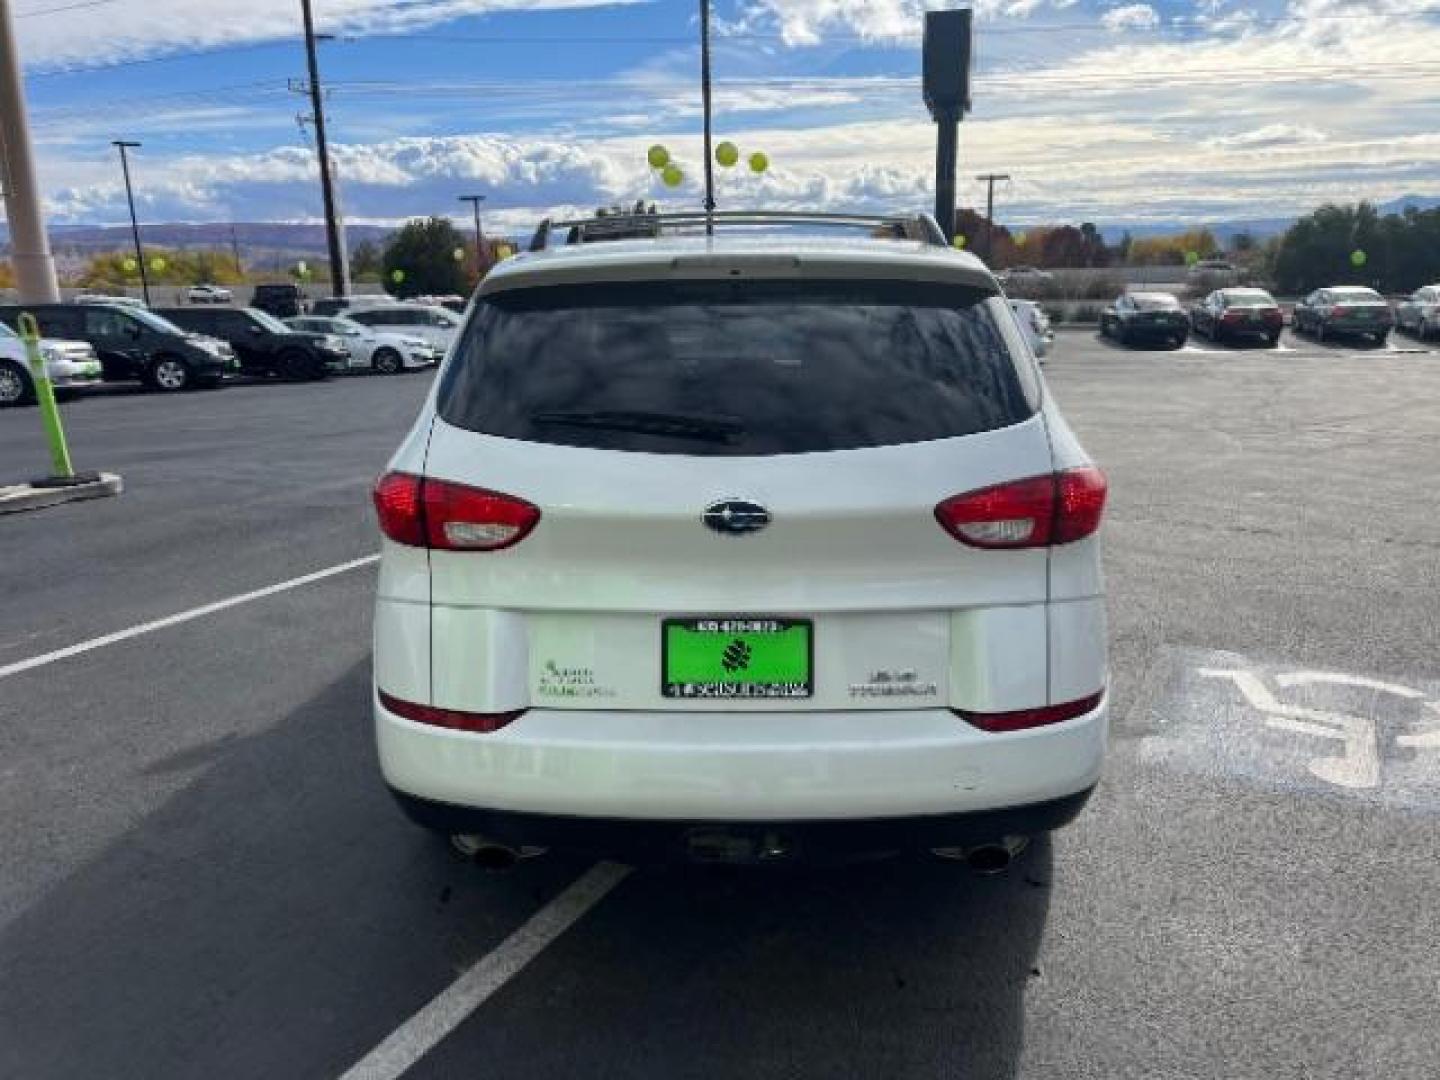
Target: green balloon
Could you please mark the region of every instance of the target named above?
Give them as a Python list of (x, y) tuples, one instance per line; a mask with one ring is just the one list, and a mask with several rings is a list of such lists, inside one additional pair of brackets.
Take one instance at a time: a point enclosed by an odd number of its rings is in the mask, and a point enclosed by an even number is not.
[(1357, 268), (1363, 267), (1368, 262), (1368, 256), (1363, 250), (1357, 249), (1351, 253), (1350, 258), (1351, 265)]
[(953, 239), (953, 246), (957, 249), (964, 249), (967, 243), (965, 235), (957, 233)]
[(136, 271), (138, 267), (137, 261), (133, 258), (127, 258), (123, 260), (122, 265), (123, 269), (128, 273), (132, 273)]
[(1187, 266), (1192, 266), (1198, 263), (1200, 259), (1198, 252), (1192, 250), (1185, 253), (1184, 259)]
[(677, 166), (673, 164), (667, 164), (661, 172), (661, 179), (665, 185), (672, 188), (677, 187), (683, 182), (684, 175), (681, 169)]
[(1026, 242), (1026, 235), (1023, 231), (1015, 235), (1015, 243), (1020, 246), (1024, 246)]
[(768, 169), (769, 165), (768, 157), (763, 153), (757, 152), (750, 155), (748, 162), (752, 171), (758, 174), (763, 173)]
[(723, 167), (729, 168), (735, 165), (739, 159), (739, 151), (734, 143), (726, 141), (719, 144), (715, 150), (716, 161)]
[(163, 257), (154, 257), (151, 262), (151, 269), (157, 272), (161, 272), (166, 268), (167, 262)]
[(394, 269), (390, 275), (391, 281), (396, 284), (402, 283), (405, 279), (405, 272), (401, 269)]
[(647, 160), (650, 166), (655, 169), (663, 169), (670, 164), (671, 159), (668, 151), (663, 145), (657, 144), (650, 147), (647, 154)]

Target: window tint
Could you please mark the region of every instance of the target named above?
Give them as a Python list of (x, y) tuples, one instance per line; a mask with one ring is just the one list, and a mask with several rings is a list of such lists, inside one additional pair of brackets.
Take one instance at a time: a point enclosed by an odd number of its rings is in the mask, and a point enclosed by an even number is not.
[(1180, 306), (1179, 302), (1174, 296), (1145, 294), (1133, 296), (1133, 302), (1136, 308), (1143, 311), (1177, 310)]
[(100, 337), (118, 337), (124, 335), (131, 324), (120, 312), (105, 307), (95, 307), (84, 310), (84, 331), (87, 336)]
[(810, 452), (917, 442), (965, 435), (1014, 424), (1032, 414), (997, 319), (1011, 317), (987, 292), (947, 285), (853, 281), (751, 281), (668, 282), (543, 287), (495, 294), (478, 305), (439, 391), (439, 412), (449, 422), (477, 432), (535, 442), (644, 452), (704, 455), (757, 455)]

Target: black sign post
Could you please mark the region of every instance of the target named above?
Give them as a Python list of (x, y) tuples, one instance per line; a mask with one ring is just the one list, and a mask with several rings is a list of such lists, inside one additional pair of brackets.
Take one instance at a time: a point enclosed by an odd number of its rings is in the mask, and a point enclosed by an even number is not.
[(972, 26), (971, 9), (926, 12), (923, 51), (923, 90), (925, 103), (938, 127), (936, 166), (936, 219), (947, 238), (953, 240), (955, 228), (956, 176), (958, 152), (958, 126), (963, 114), (970, 109), (970, 81)]

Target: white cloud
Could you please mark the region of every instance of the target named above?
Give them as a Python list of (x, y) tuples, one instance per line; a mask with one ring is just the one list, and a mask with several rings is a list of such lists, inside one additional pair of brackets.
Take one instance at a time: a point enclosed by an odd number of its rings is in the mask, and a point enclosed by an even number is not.
[(1207, 141), (1210, 146), (1222, 148), (1255, 148), (1297, 145), (1311, 145), (1324, 142), (1329, 138), (1325, 132), (1310, 126), (1285, 123), (1275, 123), (1246, 131), (1214, 137)]
[(1160, 15), (1151, 5), (1144, 3), (1132, 3), (1111, 9), (1102, 15), (1101, 22), (1107, 28), (1113, 31), (1119, 31), (1135, 29), (1146, 30), (1154, 29), (1160, 25)]
[[(87, 66), (124, 58), (300, 37), (303, 31), (297, 0), (248, 0), (244, 3), (223, 3), (216, 0), (131, 0), (103, 8), (94, 18), (60, 13), (17, 19), (21, 53), (32, 70), (63, 66)], [(648, 0), (415, 0), (401, 4), (393, 0), (329, 0), (317, 19), (319, 30), (338, 33), (384, 33), (430, 26), (463, 16), (509, 11), (579, 8), (625, 3), (644, 3)]]

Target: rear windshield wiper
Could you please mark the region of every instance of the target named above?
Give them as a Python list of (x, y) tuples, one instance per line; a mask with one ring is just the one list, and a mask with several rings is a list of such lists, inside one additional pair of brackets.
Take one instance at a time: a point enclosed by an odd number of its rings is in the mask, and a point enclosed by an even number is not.
[(734, 442), (746, 431), (741, 424), (733, 420), (653, 412), (616, 410), (612, 411), (569, 412), (561, 411), (539, 412), (528, 417), (531, 423), (560, 425), (642, 433), (660, 436), (730, 444)]

